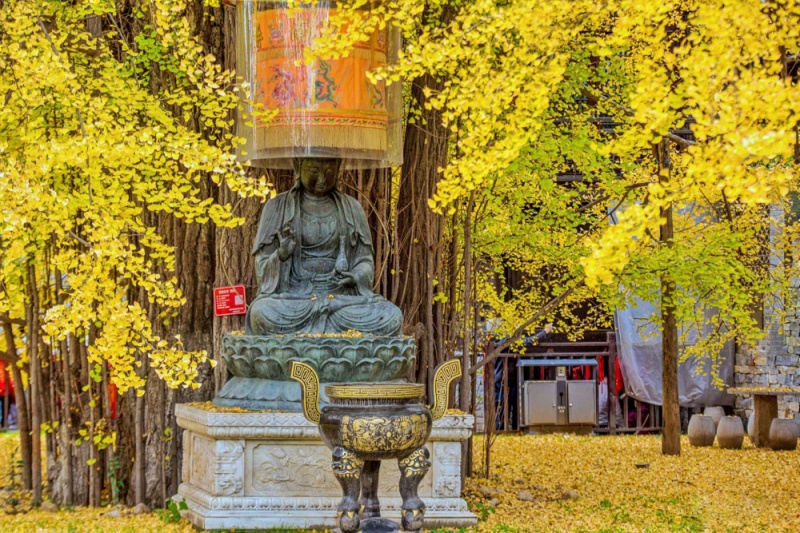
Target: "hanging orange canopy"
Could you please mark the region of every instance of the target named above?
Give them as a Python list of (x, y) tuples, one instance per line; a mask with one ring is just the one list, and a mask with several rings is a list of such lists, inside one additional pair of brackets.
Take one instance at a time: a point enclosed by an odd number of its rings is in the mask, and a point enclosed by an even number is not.
[(367, 78), (368, 72), (385, 66), (393, 53), (389, 30), (376, 31), (367, 42), (358, 43), (347, 57), (332, 60), (318, 59), (309, 64), (304, 62), (305, 52), (322, 33), (327, 22), (338, 11), (324, 2), (288, 11), (284, 4), (239, 2), (237, 24), (239, 31), (237, 70), (253, 87), (253, 99), (269, 110), (278, 110), (277, 115), (269, 122), (252, 121), (245, 111), (239, 122), (239, 134), (248, 141), (241, 158), (269, 167), (283, 168), (290, 167), (292, 157), (340, 157), (349, 168), (377, 168), (400, 164), (399, 84), (387, 88), (385, 82), (371, 83)]

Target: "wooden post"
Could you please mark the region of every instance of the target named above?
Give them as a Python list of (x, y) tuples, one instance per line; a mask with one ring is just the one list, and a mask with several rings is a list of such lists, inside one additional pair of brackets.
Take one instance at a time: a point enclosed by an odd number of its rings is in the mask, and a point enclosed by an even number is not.
[(493, 437), (495, 430), (496, 419), (495, 386), (495, 367), (496, 360), (491, 360), (484, 368), (484, 412), (485, 416), (484, 431), (484, 475), (487, 480), (490, 476), (491, 460), (491, 447), (493, 443)]
[(523, 414), (524, 381), (524, 368), (519, 364), (523, 361), (521, 356), (517, 358), (517, 407), (518, 405), (517, 414), (517, 430), (522, 431), (523, 423), (524, 419)]
[(608, 389), (608, 412), (609, 434), (616, 435), (616, 406), (618, 402), (616, 395), (616, 360), (617, 356), (616, 349), (615, 334), (608, 334), (608, 350), (609, 354), (608, 359), (607, 379)]
[(509, 392), (508, 357), (503, 357), (503, 375), (502, 379), (503, 395), (503, 424), (502, 431), (508, 431), (510, 418), (509, 417)]
[(754, 427), (755, 431), (754, 440), (755, 447), (769, 447), (769, 432), (772, 420), (778, 416), (777, 401), (777, 396), (773, 395), (759, 395), (753, 394), (754, 406)]
[(10, 387), (9, 380), (9, 375), (6, 366), (4, 366), (3, 373), (4, 396), (3, 400), (2, 427), (8, 430), (9, 426), (8, 421), (8, 416), (10, 396), (9, 387)]

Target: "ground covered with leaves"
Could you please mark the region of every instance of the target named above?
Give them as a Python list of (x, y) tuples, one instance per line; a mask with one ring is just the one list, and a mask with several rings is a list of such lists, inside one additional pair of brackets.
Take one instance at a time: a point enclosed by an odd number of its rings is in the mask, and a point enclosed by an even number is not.
[[(552, 531), (599, 532), (630, 531), (800, 531), (800, 504), (796, 498), (800, 479), (800, 451), (780, 452), (753, 448), (747, 442), (744, 449), (736, 451), (714, 448), (691, 448), (685, 439), (681, 457), (665, 457), (660, 454), (660, 441), (658, 436), (580, 437), (559, 435), (534, 437), (509, 436), (497, 438), (492, 450), (493, 467), (491, 479), (472, 478), (468, 480), (466, 498), (480, 521), (473, 533), (500, 533)], [(61, 532), (193, 532), (188, 522), (169, 522), (174, 516), (167, 512), (133, 515), (130, 509), (110, 507), (96, 509), (76, 508), (47, 512), (41, 509), (27, 511), (24, 497), (9, 489), (9, 474), (13, 466), (11, 458), (17, 439), (16, 434), (0, 435), (0, 466), (3, 476), (0, 485), (0, 532), (54, 531)], [(9, 499), (18, 500), (16, 513), (10, 515)], [(476, 439), (476, 450), (481, 448), (482, 440)], [(483, 463), (477, 454), (476, 466)]]
[(747, 441), (743, 450), (725, 450), (718, 448), (692, 448), (684, 436), (681, 456), (661, 456), (660, 436), (581, 437), (554, 435), (535, 437), (498, 437), (492, 449), (492, 476), (489, 480), (469, 479), (467, 498), (473, 508), (483, 519), (476, 530), (482, 532), (574, 531), (732, 531), (800, 531), (800, 503), (797, 492), (800, 480), (800, 451), (782, 452), (753, 448)]

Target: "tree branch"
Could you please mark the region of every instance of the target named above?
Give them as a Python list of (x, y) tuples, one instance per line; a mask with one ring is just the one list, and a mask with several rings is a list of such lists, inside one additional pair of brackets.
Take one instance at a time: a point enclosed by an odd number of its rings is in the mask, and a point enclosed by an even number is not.
[[(626, 116), (634, 116), (634, 109), (619, 103), (613, 100), (604, 94), (596, 95), (584, 87), (580, 89), (581, 94), (591, 101), (593, 103), (604, 101), (623, 111)], [(685, 139), (673, 133), (667, 133), (664, 137), (684, 147), (695, 146), (697, 142)]]
[(665, 138), (670, 140), (683, 147), (696, 146), (697, 142), (685, 139), (679, 136), (672, 133), (665, 134)]
[(569, 296), (577, 289), (584, 285), (584, 281), (581, 281), (576, 284), (549, 301), (521, 325), (516, 328), (512, 335), (503, 341), (495, 345), (490, 352), (486, 353), (484, 359), (471, 368), (468, 372), (473, 375), (476, 371), (495, 359), (506, 348), (516, 341), (526, 332), (528, 327), (543, 316), (549, 313), (557, 307)]
[(615, 107), (623, 111), (626, 116), (634, 116), (634, 112), (632, 108), (623, 105), (613, 100), (604, 94), (596, 95), (585, 88), (581, 88), (580, 93), (588, 99), (593, 103), (596, 103), (600, 101), (604, 101), (609, 103)]
[(7, 312), (2, 312), (4, 313), (0, 313), (0, 321), (7, 324), (22, 325), (24, 326), (26, 324), (25, 320), (21, 319), (15, 318), (10, 317)]

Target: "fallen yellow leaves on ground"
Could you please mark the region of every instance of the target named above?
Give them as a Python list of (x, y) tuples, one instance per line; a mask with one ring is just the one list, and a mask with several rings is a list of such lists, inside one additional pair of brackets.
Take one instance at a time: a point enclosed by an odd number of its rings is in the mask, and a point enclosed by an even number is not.
[[(493, 476), (491, 480), (471, 479), (467, 481), (467, 499), (474, 511), (486, 517), (476, 528), (476, 532), (593, 531), (719, 531), (723, 532), (776, 531), (800, 531), (800, 506), (796, 493), (800, 476), (800, 451), (779, 452), (751, 447), (748, 441), (742, 450), (724, 450), (717, 447), (694, 448), (683, 438), (681, 456), (662, 456), (660, 436), (579, 437), (571, 435), (530, 436), (499, 436), (492, 449)], [(528, 492), (533, 501), (521, 501), (518, 497), (522, 491)], [(475, 464), (483, 464), (477, 456)]]
[[(642, 531), (719, 531), (723, 532), (800, 531), (800, 507), (796, 495), (800, 473), (800, 451), (780, 452), (755, 448), (746, 443), (744, 449), (692, 448), (684, 438), (682, 455), (678, 457), (661, 456), (659, 436), (578, 437), (571, 435), (499, 436), (492, 450), (493, 470), (491, 479), (472, 478), (467, 481), (466, 498), (471, 508), (479, 517), (479, 524), (469, 533), (516, 533), (560, 531), (591, 532)], [(0, 532), (195, 532), (186, 521), (175, 524), (164, 523), (154, 514), (131, 516), (107, 516), (114, 508), (78, 508), (50, 513), (39, 510), (12, 515), (0, 511)], [(0, 467), (6, 470), (12, 450), (18, 445), (16, 433), (0, 435)], [(482, 438), (475, 438), (475, 450), (481, 450)], [(483, 463), (479, 451), (475, 462), (476, 468)], [(439, 533), (453, 530), (428, 530)]]

